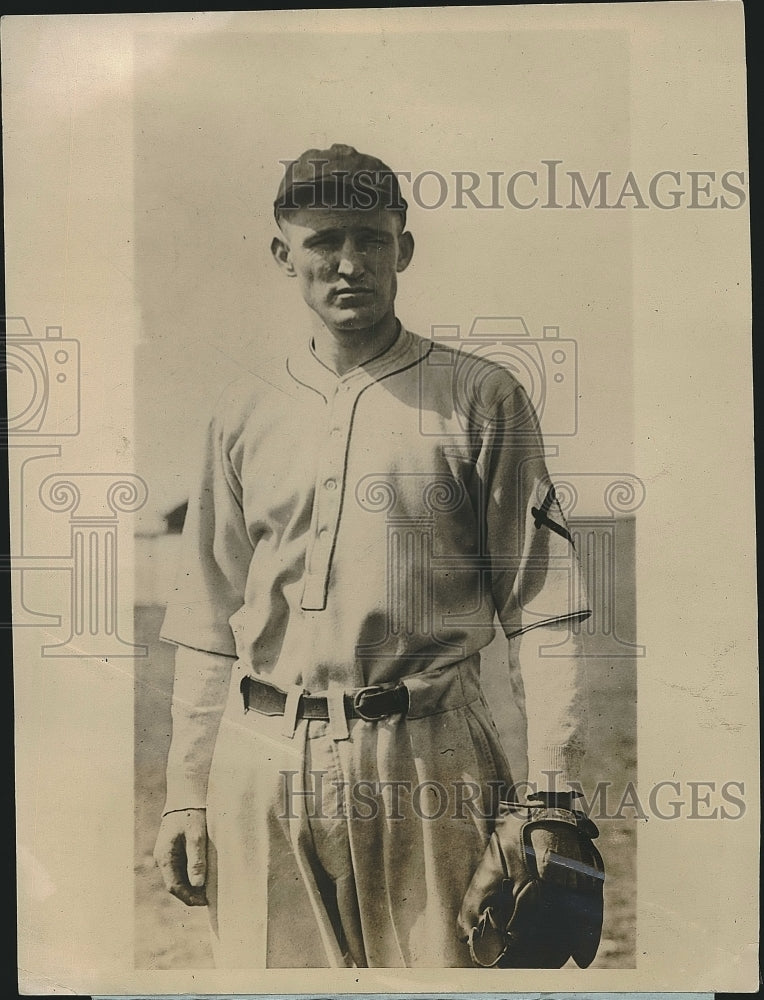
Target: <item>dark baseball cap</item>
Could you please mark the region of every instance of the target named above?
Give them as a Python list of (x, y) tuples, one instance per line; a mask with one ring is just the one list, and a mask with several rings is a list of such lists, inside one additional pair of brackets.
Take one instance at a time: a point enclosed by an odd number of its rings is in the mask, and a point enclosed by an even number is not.
[(302, 208), (326, 208), (385, 209), (400, 214), (405, 228), (407, 205), (401, 194), (397, 178), (391, 169), (379, 158), (359, 152), (352, 146), (334, 143), (328, 150), (309, 149), (287, 165), (274, 204), (274, 214), (277, 222), (282, 214)]

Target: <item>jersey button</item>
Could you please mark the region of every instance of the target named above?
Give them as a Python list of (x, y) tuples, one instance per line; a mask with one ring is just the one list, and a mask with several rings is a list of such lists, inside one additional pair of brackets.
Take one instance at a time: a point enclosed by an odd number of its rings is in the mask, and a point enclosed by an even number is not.
[(336, 479), (330, 478), (325, 481), (324, 485), (327, 490), (332, 491), (336, 489), (337, 484)]

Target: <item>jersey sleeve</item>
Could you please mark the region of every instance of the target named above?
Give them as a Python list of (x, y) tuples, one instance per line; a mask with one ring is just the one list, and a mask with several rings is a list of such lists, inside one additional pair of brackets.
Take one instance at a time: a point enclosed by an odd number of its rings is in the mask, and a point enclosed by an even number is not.
[(163, 813), (194, 808), (205, 808), (209, 773), (216, 739), (226, 702), (233, 661), (230, 657), (203, 652), (179, 645), (176, 651), (172, 705), (172, 738), (167, 760), (166, 775), (166, 797)]
[(230, 619), (244, 604), (246, 583), (253, 550), (246, 528), (242, 507), (242, 489), (230, 460), (230, 434), (226, 433), (224, 415), (216, 415), (210, 422), (205, 436), (200, 470), (190, 498), (181, 543), (181, 554), (175, 585), (169, 597), (161, 635), (164, 640), (211, 653), (236, 656), (236, 649)]
[(487, 546), (491, 561), (491, 588), (498, 619), (508, 639), (541, 625), (552, 625), (586, 619), (591, 613), (580, 566), (572, 539), (545, 463), (543, 441), (535, 412), (523, 388), (519, 384), (499, 405), (485, 435), (483, 450), (487, 537)]
[[(508, 644), (510, 675), (514, 674), (514, 688), (522, 691), (521, 710), (526, 722), (529, 791), (568, 791), (571, 783), (579, 781), (589, 738), (589, 709), (586, 661), (581, 637), (563, 623), (544, 625), (514, 636)], [(565, 639), (565, 654), (544, 655), (544, 649), (558, 646)]]
[[(528, 779), (533, 789), (564, 790), (577, 776), (586, 747), (588, 726), (586, 664), (580, 637), (570, 631), (570, 625), (591, 615), (580, 566), (571, 536), (546, 466), (542, 438), (534, 408), (519, 384), (500, 404), (490, 425), (484, 446), (487, 538), (492, 568), (492, 592), (497, 616), (509, 641), (510, 672), (514, 678), (513, 687), (523, 694), (519, 702), (527, 723)], [(559, 646), (565, 642), (566, 655), (544, 656), (543, 646)]]

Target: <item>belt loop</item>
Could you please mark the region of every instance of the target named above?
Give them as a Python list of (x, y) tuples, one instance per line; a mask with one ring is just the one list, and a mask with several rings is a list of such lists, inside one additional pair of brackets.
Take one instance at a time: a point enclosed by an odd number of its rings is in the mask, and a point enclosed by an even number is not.
[(348, 739), (349, 735), (345, 706), (344, 689), (342, 685), (335, 681), (330, 681), (327, 690), (327, 703), (329, 719), (329, 724), (328, 728), (330, 737), (336, 741)]
[(282, 735), (288, 738), (293, 739), (296, 728), (298, 711), (303, 692), (301, 688), (297, 686), (291, 686), (287, 693), (284, 711), (282, 729)]

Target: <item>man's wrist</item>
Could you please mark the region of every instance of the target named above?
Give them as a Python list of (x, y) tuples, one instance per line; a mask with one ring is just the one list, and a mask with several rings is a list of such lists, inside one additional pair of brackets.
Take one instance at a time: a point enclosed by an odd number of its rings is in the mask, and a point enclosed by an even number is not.
[(182, 812), (195, 811), (206, 812), (206, 807), (202, 806), (187, 806), (183, 807), (175, 807), (165, 810), (162, 814), (162, 818), (173, 813)]
[(545, 791), (541, 790), (529, 794), (527, 798), (531, 801), (538, 801), (547, 807), (572, 809), (576, 798), (580, 797), (581, 793), (573, 790), (563, 791), (558, 790), (552, 791)]

